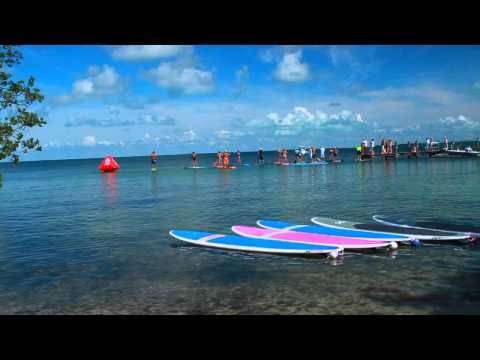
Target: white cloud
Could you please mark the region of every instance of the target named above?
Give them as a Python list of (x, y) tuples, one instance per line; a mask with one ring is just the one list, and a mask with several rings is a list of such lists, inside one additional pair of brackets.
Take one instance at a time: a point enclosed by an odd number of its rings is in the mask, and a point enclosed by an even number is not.
[(360, 113), (355, 114), (348, 110), (344, 110), (338, 113), (327, 113), (321, 110), (317, 110), (313, 112), (304, 107), (298, 106), (282, 117), (277, 113), (270, 113), (265, 116), (266, 119), (260, 120), (255, 119), (247, 122), (246, 124), (248, 127), (261, 128), (273, 128), (274, 135), (298, 135), (308, 131), (325, 129), (347, 131), (351, 131), (356, 126), (366, 124)]
[(187, 54), (192, 52), (192, 46), (186, 45), (123, 45), (121, 46), (112, 46), (110, 52), (112, 57), (117, 60), (134, 61), (152, 60), (177, 56), (181, 54)]
[(114, 143), (110, 141), (106, 140), (100, 140), (102, 141), (97, 141), (96, 144), (103, 145), (107, 146), (114, 145)]
[(244, 65), (243, 66), (235, 71), (235, 74), (237, 81), (241, 82), (249, 79), (249, 70), (248, 66)]
[(83, 79), (75, 82), (74, 81), (73, 88), (73, 94), (78, 96), (82, 96), (91, 94), (94, 90), (94, 86), (93, 82), (89, 79)]
[(232, 133), (230, 131), (222, 129), (222, 130), (217, 131), (213, 134), (215, 134), (217, 138), (222, 139), (230, 139), (232, 137)]
[(149, 140), (151, 137), (149, 133), (145, 133), (143, 139), (145, 140)]
[(113, 67), (106, 65), (101, 66), (103, 67), (93, 66), (88, 67), (88, 77), (75, 81), (72, 86), (72, 90), (71, 94), (65, 94), (57, 97), (57, 102), (62, 103), (68, 103), (72, 101), (86, 98), (92, 96), (102, 96), (112, 94), (123, 90), (126, 84)]
[(356, 67), (360, 65), (357, 60), (354, 56), (352, 52), (350, 47), (346, 46), (330, 46), (328, 49), (328, 55), (333, 64), (333, 65), (337, 66), (341, 64), (341, 63), (345, 63), (352, 67)]
[(284, 54), (282, 61), (278, 65), (275, 72), (275, 75), (278, 80), (289, 83), (302, 82), (308, 80), (309, 76), (309, 67), (307, 63), (302, 63), (301, 61), (302, 53), (299, 49), (299, 51)]
[(478, 121), (473, 120), (470, 118), (463, 115), (460, 115), (456, 117), (451, 116), (447, 116), (443, 118), (439, 119), (439, 121), (442, 125), (454, 127), (467, 128), (471, 128), (469, 129), (480, 127), (480, 122)]
[(189, 95), (207, 93), (213, 90), (214, 84), (214, 80), (212, 72), (208, 71), (204, 71), (193, 67), (184, 67), (179, 64), (175, 64), (171, 62), (164, 62), (157, 67), (144, 72), (143, 75), (144, 78), (153, 82), (158, 86), (163, 87), (174, 93), (177, 93)]
[(83, 138), (82, 144), (85, 146), (95, 146), (97, 142), (95, 136), (87, 136)]
[(190, 129), (192, 130), (190, 130), (183, 132), (182, 136), (180, 139), (180, 141), (185, 142), (191, 142), (195, 140), (197, 136), (197, 135), (194, 130)]

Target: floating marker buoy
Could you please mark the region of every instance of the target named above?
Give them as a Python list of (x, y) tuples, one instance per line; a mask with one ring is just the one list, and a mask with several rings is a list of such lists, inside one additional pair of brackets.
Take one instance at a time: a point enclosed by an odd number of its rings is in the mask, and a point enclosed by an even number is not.
[(105, 172), (113, 172), (119, 169), (120, 167), (119, 165), (111, 155), (107, 155), (100, 164), (98, 168), (99, 168), (100, 171)]

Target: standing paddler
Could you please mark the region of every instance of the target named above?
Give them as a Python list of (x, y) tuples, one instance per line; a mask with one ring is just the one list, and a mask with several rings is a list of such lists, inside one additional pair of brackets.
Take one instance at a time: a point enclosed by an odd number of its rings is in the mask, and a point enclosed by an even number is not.
[(150, 156), (151, 166), (151, 170), (154, 171), (156, 170), (156, 165), (158, 156), (157, 155), (155, 151), (152, 151)]

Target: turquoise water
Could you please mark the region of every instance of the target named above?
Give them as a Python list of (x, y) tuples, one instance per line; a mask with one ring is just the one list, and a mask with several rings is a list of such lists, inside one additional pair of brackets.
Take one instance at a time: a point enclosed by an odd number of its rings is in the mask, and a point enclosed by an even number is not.
[[(373, 214), (411, 216), (421, 221), (439, 221), (478, 227), (480, 215), (480, 159), (430, 159), (353, 162), (353, 153), (343, 152), (345, 163), (313, 167), (244, 166), (230, 171), (211, 169), (183, 169), (189, 165), (188, 156), (160, 156), (157, 172), (151, 172), (148, 157), (118, 158), (121, 168), (117, 174), (100, 174), (97, 169), (99, 159), (61, 161), (26, 162), (15, 168), (8, 164), (0, 164), (3, 181), (0, 193), (0, 314), (380, 314), (480, 314), (480, 245), (448, 244), (401, 247), (395, 252), (377, 252), (347, 253), (342, 261), (334, 263), (325, 258), (301, 258), (230, 252), (189, 246), (171, 238), (167, 233), (171, 228), (231, 233), (230, 227), (236, 224), (253, 225), (260, 217), (308, 224), (311, 216), (326, 216), (367, 222)], [(200, 155), (200, 165), (209, 166), (213, 156)], [(243, 161), (254, 164), (254, 154), (243, 154)], [(266, 162), (273, 161), (274, 153), (268, 153)]]

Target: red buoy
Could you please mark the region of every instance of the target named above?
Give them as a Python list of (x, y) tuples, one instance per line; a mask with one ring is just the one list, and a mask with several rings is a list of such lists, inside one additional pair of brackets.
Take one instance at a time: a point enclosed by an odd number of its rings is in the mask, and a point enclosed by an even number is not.
[(100, 164), (98, 168), (99, 168), (100, 171), (105, 172), (113, 172), (119, 169), (120, 167), (119, 165), (114, 159), (111, 155), (107, 155)]

